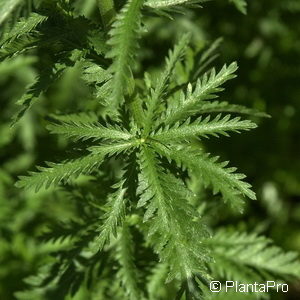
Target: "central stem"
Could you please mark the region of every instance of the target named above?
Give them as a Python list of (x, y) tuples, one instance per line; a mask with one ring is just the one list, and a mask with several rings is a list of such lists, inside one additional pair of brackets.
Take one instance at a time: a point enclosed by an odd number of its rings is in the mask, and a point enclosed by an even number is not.
[(103, 24), (106, 28), (110, 23), (115, 14), (114, 1), (112, 0), (98, 0), (98, 5), (102, 19)]

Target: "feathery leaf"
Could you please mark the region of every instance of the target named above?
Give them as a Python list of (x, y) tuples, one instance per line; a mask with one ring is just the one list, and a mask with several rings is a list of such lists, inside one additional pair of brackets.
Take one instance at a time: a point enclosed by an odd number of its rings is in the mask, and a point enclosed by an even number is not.
[(117, 245), (117, 258), (119, 262), (121, 267), (117, 274), (117, 276), (121, 282), (128, 300), (139, 300), (143, 299), (142, 295), (142, 291), (140, 289), (138, 285), (139, 280), (138, 279), (138, 274), (137, 269), (133, 261), (134, 253), (133, 245), (134, 245), (130, 230), (126, 223), (124, 223), (123, 227), (119, 234), (119, 239)]
[(56, 185), (63, 181), (63, 182), (67, 182), (71, 178), (75, 178), (82, 174), (89, 174), (102, 163), (106, 155), (111, 155), (124, 150), (132, 146), (131, 142), (124, 143), (107, 145), (92, 147), (91, 148), (92, 153), (81, 158), (76, 159), (67, 161), (60, 163), (55, 164), (50, 162), (47, 163), (48, 167), (37, 167), (40, 172), (30, 172), (28, 176), (20, 176), (20, 180), (16, 184), (17, 187), (21, 187), (27, 189), (31, 188), (35, 188), (35, 192), (39, 190), (44, 186), (47, 188), (52, 185)]
[(210, 101), (206, 101), (199, 105), (198, 109), (197, 114), (201, 114), (218, 113), (225, 112), (239, 114), (243, 114), (258, 117), (270, 118), (271, 117), (267, 114), (258, 110), (252, 108), (248, 108), (242, 105), (232, 104), (229, 103), (225, 101), (216, 101), (208, 102)]
[(180, 120), (185, 119), (190, 116), (196, 113), (199, 104), (201, 108), (202, 101), (216, 98), (216, 94), (224, 89), (221, 86), (222, 84), (231, 79), (236, 77), (234, 74), (237, 69), (237, 64), (234, 62), (228, 66), (224, 65), (222, 69), (217, 74), (214, 68), (210, 73), (205, 73), (202, 78), (198, 80), (194, 89), (193, 89), (191, 85), (188, 86), (187, 94), (182, 93), (179, 101), (169, 106), (165, 114), (160, 119), (167, 125), (174, 123)]
[(121, 12), (117, 15), (115, 20), (109, 33), (111, 38), (108, 42), (112, 49), (107, 53), (106, 57), (114, 59), (109, 71), (114, 75), (111, 82), (111, 94), (108, 101), (108, 105), (115, 110), (124, 100), (124, 94), (130, 93), (133, 84), (132, 81), (132, 66), (134, 61), (133, 59), (137, 49), (137, 39), (139, 35), (141, 18), (141, 7), (143, 3), (143, 0), (129, 0), (126, 5), (122, 8)]
[(81, 139), (82, 140), (92, 139), (95, 140), (103, 139), (108, 140), (128, 140), (133, 136), (129, 133), (119, 127), (106, 124), (106, 126), (101, 125), (99, 122), (94, 120), (94, 116), (91, 117), (91, 119), (88, 119), (88, 114), (80, 113), (82, 114), (73, 115), (69, 116), (67, 121), (62, 119), (60, 115), (60, 123), (53, 123), (47, 126), (51, 133), (56, 134), (61, 134), (76, 141)]
[(230, 119), (231, 115), (227, 115), (222, 118), (220, 114), (210, 121), (210, 115), (204, 119), (201, 117), (192, 123), (190, 123), (190, 118), (182, 124), (178, 123), (174, 126), (170, 128), (167, 127), (153, 134), (153, 138), (157, 139), (162, 142), (167, 142), (179, 140), (187, 140), (194, 137), (199, 136), (207, 137), (208, 135), (212, 135), (218, 137), (219, 134), (229, 136), (227, 132), (231, 131), (239, 133), (242, 130), (247, 131), (253, 128), (257, 128), (256, 124), (248, 120), (240, 120), (240, 117), (237, 117)]
[(170, 271), (168, 277), (168, 281), (175, 278), (182, 279), (188, 279), (195, 273), (205, 274), (205, 268), (203, 263), (207, 258), (206, 253), (200, 242), (207, 234), (206, 230), (200, 222), (193, 208), (189, 206), (187, 199), (190, 193), (181, 181), (169, 173), (164, 172), (158, 162), (152, 150), (143, 147), (141, 154), (140, 161), (141, 173), (139, 179), (139, 187), (138, 192), (141, 196), (138, 206), (142, 206), (146, 205), (147, 209), (143, 220), (150, 222), (148, 237), (152, 242), (155, 250), (159, 255), (161, 260), (170, 266)]
[(179, 41), (175, 46), (173, 50), (169, 50), (169, 54), (166, 60), (166, 65), (164, 70), (155, 83), (155, 87), (151, 91), (151, 95), (148, 100), (147, 105), (146, 118), (144, 128), (145, 126), (145, 134), (149, 133), (153, 121), (152, 119), (155, 112), (161, 102), (161, 98), (163, 98), (165, 92), (174, 70), (175, 66), (182, 58), (187, 47), (190, 37), (189, 35), (183, 35)]
[(27, 18), (21, 18), (14, 26), (9, 32), (5, 33), (1, 42), (2, 45), (6, 43), (10, 42), (17, 38), (18, 38), (22, 35), (28, 34), (38, 27), (41, 23), (47, 20), (47, 17), (36, 13), (31, 13), (29, 17)]
[(246, 196), (254, 200), (256, 199), (255, 193), (251, 189), (251, 185), (243, 181), (242, 181), (246, 176), (239, 173), (234, 173), (237, 169), (233, 167), (226, 167), (229, 162), (217, 162), (220, 157), (212, 157), (208, 154), (199, 153), (187, 147), (166, 147), (156, 143), (155, 149), (170, 160), (174, 160), (177, 164), (188, 168), (201, 178), (205, 186), (211, 186), (215, 194), (219, 192), (223, 195), (224, 201), (230, 203), (235, 209), (241, 210), (243, 202), (243, 196)]
[(245, 280), (245, 282), (253, 282), (266, 279), (274, 279), (275, 276), (283, 278), (298, 277), (300, 274), (300, 262), (297, 260), (298, 254), (294, 252), (283, 252), (283, 250), (271, 244), (270, 240), (255, 233), (250, 233), (241, 232), (225, 229), (221, 229), (204, 243), (210, 247), (215, 261), (209, 265), (215, 275), (227, 278), (227, 280)]
[(112, 235), (116, 237), (117, 233), (117, 226), (122, 225), (125, 217), (125, 211), (126, 199), (125, 195), (126, 189), (124, 188), (124, 184), (125, 180), (121, 180), (121, 181), (112, 187), (117, 188), (117, 191), (110, 195), (104, 208), (103, 209), (107, 212), (100, 218), (104, 220), (102, 225), (97, 229), (100, 233), (96, 239), (92, 243), (91, 248), (93, 252), (101, 251), (105, 244), (109, 242)]
[(16, 103), (22, 107), (18, 111), (13, 117), (13, 125), (15, 125), (22, 117), (31, 106), (37, 101), (38, 101), (42, 93), (46, 92), (52, 83), (58, 79), (62, 74), (66, 67), (65, 65), (61, 64), (56, 64), (56, 66), (52, 69), (45, 70), (43, 74), (36, 78), (34, 82), (28, 86), (25, 92), (21, 98)]

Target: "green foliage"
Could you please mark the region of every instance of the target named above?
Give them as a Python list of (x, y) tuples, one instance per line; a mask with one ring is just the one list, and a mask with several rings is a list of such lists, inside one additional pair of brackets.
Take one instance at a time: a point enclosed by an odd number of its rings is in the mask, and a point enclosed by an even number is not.
[(257, 235), (256, 233), (248, 234), (247, 233), (223, 229), (218, 231), (208, 243), (214, 253), (215, 263), (210, 265), (216, 277), (231, 278), (228, 280), (234, 280), (246, 282), (260, 282), (263, 280), (271, 280), (275, 278), (286, 278), (290, 276), (299, 276), (300, 272), (299, 264), (296, 259), (297, 257), (297, 253), (293, 252), (284, 253), (281, 249), (270, 244), (270, 240), (262, 236)]
[(11, 43), (14, 39), (20, 38), (20, 36), (24, 35), (29, 34), (35, 30), (42, 22), (46, 21), (47, 17), (45, 16), (40, 15), (36, 13), (31, 13), (28, 18), (21, 18), (14, 26), (10, 31), (5, 34), (4, 35), (2, 41), (2, 45), (9, 42)]
[(247, 183), (242, 181), (245, 177), (245, 175), (238, 173), (234, 173), (237, 169), (233, 167), (225, 168), (228, 164), (228, 162), (217, 162), (220, 157), (212, 157), (208, 154), (198, 153), (195, 150), (184, 147), (172, 146), (174, 147), (162, 147), (158, 144), (156, 148), (159, 152), (164, 154), (168, 159), (173, 160), (178, 164), (191, 169), (191, 171), (201, 178), (205, 186), (211, 186), (214, 194), (221, 192), (225, 202), (229, 202), (234, 207), (240, 210), (243, 202), (241, 196), (246, 196), (254, 200), (256, 199), (255, 193), (251, 190), (251, 186)]
[(189, 41), (188, 35), (184, 35), (180, 40), (179, 43), (175, 46), (173, 51), (169, 51), (169, 55), (166, 59), (166, 66), (164, 71), (155, 82), (155, 86), (151, 90), (151, 96), (146, 104), (148, 106), (147, 109), (145, 129), (146, 133), (148, 134), (150, 130), (152, 125), (152, 121), (155, 111), (158, 107), (160, 98), (164, 96), (166, 87), (170, 80), (172, 75), (174, 75), (174, 71), (176, 63), (182, 59), (185, 50)]
[(163, 116), (164, 122), (167, 125), (183, 119), (187, 117), (195, 114), (202, 105), (206, 104), (201, 101), (213, 99), (217, 96), (215, 94), (223, 90), (220, 86), (225, 82), (235, 77), (234, 73), (237, 69), (237, 63), (233, 63), (228, 66), (224, 65), (223, 68), (217, 74), (214, 69), (209, 73), (205, 73), (202, 78), (197, 80), (194, 90), (192, 85), (189, 85), (186, 94), (182, 93), (173, 104), (171, 104), (167, 110), (165, 115)]
[[(96, 247), (96, 251), (102, 250), (103, 246), (109, 241), (112, 234), (115, 236), (117, 235), (117, 227), (124, 222), (125, 214), (125, 207), (126, 202), (125, 195), (126, 191), (123, 187), (124, 181), (115, 186), (119, 189), (113, 194), (112, 194), (110, 200), (109, 198), (107, 204), (104, 208), (106, 211), (105, 215), (103, 216), (104, 222), (98, 230), (100, 233), (99, 237), (95, 241), (94, 247)], [(124, 233), (125, 237), (124, 238), (124, 243), (128, 234)]]
[(8, 0), (10, 1), (1, 0), (0, 5), (0, 24), (4, 22), (18, 5), (21, 4), (21, 0)]
[[(221, 229), (214, 218), (219, 208), (232, 219), (234, 214), (243, 210), (246, 200), (256, 200), (257, 196), (243, 174), (206, 151), (206, 145), (202, 138), (219, 138), (234, 133), (249, 131), (257, 127), (258, 117), (268, 117), (260, 111), (218, 99), (225, 83), (236, 77), (237, 63), (226, 64), (218, 71), (210, 65), (216, 58), (215, 52), (221, 42), (217, 40), (205, 49), (195, 38), (195, 33), (179, 35), (175, 45), (168, 53), (163, 67), (157, 46), (157, 64), (147, 63), (147, 31), (154, 23), (153, 12), (168, 16), (180, 11), (187, 24), (192, 11), (187, 8), (196, 9), (202, 1), (173, 0), (157, 1), (128, 0), (99, 2), (100, 15), (95, 9), (94, 14), (81, 13), (82, 2), (46, 1), (38, 2), (28, 14), (23, 15), (14, 23), (12, 13), (20, 3), (10, 1), (9, 7), (0, 2), (0, 22), (8, 22), (1, 40), (0, 57), (4, 60), (0, 65), (0, 73), (11, 72), (7, 66), (10, 62), (28, 69), (32, 62), (31, 77), (23, 82), (24, 92), (14, 96), (22, 108), (18, 111), (12, 108), (8, 115), (15, 115), (12, 128), (30, 144), (28, 160), (20, 170), (10, 163), (0, 170), (0, 187), (13, 184), (13, 178), (25, 172), (34, 163), (39, 164), (47, 156), (42, 154), (46, 147), (52, 161), (20, 176), (15, 186), (23, 191), (12, 188), (15, 194), (25, 193), (29, 198), (41, 195), (41, 206), (48, 201), (58, 210), (51, 213), (43, 208), (43, 222), (37, 233), (45, 243), (56, 247), (42, 261), (43, 267), (34, 276), (31, 270), (26, 280), (27, 288), (14, 294), (19, 299), (131, 299), (228, 299), (228, 295), (211, 295), (206, 284), (212, 279), (252, 282), (271, 278), (293, 280), (300, 277), (300, 264), (294, 252), (287, 252), (273, 245), (269, 239), (256, 233), (246, 233), (240, 230)], [(34, 157), (35, 135), (43, 134), (31, 130), (36, 127), (48, 130), (55, 138), (45, 133), (44, 149)], [(244, 13), (245, 1), (231, 1)], [(60, 89), (60, 84), (68, 87), (65, 96)], [(239, 148), (239, 140), (231, 145), (234, 150)], [(8, 139), (0, 141), (4, 145), (14, 143)], [(8, 130), (9, 122), (5, 121), (3, 131)], [(156, 39), (149, 43), (155, 48)], [(42, 97), (50, 101), (39, 101)], [(10, 196), (3, 191), (4, 198)]]
[(145, 5), (152, 8), (159, 9), (169, 8), (170, 7), (182, 5), (192, 5), (206, 1), (204, 0), (149, 0), (147, 1), (146, 1)]
[(140, 207), (146, 205), (147, 209), (144, 216), (144, 221), (152, 220), (148, 234), (151, 238), (155, 251), (159, 254), (161, 261), (166, 262), (170, 267), (170, 272), (168, 276), (168, 281), (175, 278), (184, 279), (188, 279), (195, 273), (200, 273), (204, 272), (202, 260), (206, 260), (205, 250), (202, 248), (201, 241), (207, 234), (203, 226), (199, 221), (200, 216), (194, 213), (187, 200), (190, 196), (190, 192), (186, 188), (183, 183), (170, 173), (165, 173), (159, 166), (154, 153), (150, 150), (144, 149), (141, 155), (141, 174), (139, 180), (139, 192), (141, 195), (138, 205)]
[(127, 225), (125, 224), (121, 230), (119, 240), (117, 246), (117, 258), (120, 264), (120, 269), (117, 276), (120, 281), (122, 286), (125, 291), (124, 296), (130, 300), (134, 300), (143, 299), (142, 292), (139, 288), (138, 284), (139, 280), (138, 279), (138, 275), (136, 267), (133, 261), (134, 254), (133, 249), (133, 242), (131, 234)]
[(65, 116), (59, 116), (58, 119), (59, 123), (53, 123), (48, 126), (48, 130), (52, 133), (57, 134), (62, 134), (76, 141), (80, 139), (86, 140), (89, 139), (97, 140), (101, 139), (110, 140), (128, 140), (132, 137), (130, 133), (123, 130), (119, 127), (114, 127), (107, 124), (106, 127), (102, 126), (97, 120), (97, 116), (94, 114), (86, 114), (82, 113), (76, 115), (76, 114)]
[(28, 86), (26, 91), (22, 97), (18, 100), (17, 104), (21, 106), (23, 107), (15, 114), (14, 119), (14, 123), (16, 123), (25, 113), (40, 97), (42, 93), (47, 91), (51, 84), (52, 83), (60, 77), (66, 66), (58, 64), (51, 69), (48, 70), (43, 73), (40, 77), (35, 79), (33, 83)]
[(60, 163), (54, 163), (48, 162), (46, 167), (38, 167), (39, 172), (31, 172), (30, 175), (32, 176), (24, 176), (20, 177), (20, 181), (17, 183), (17, 187), (31, 188), (34, 187), (36, 191), (37, 191), (44, 186), (47, 188), (51, 185), (57, 184), (63, 181), (67, 181), (71, 178), (77, 177), (81, 174), (87, 174), (91, 173), (94, 169), (100, 166), (105, 156), (115, 154), (125, 150), (133, 145), (130, 141), (126, 143), (115, 143), (99, 146), (95, 146), (88, 149), (91, 153), (81, 158), (76, 159), (67, 161)]
[(136, 42), (140, 29), (141, 15), (140, 10), (144, 0), (131, 0), (122, 9), (120, 13), (118, 14), (110, 32), (110, 38), (108, 43), (111, 49), (106, 56), (114, 60), (110, 68), (110, 72), (114, 74), (111, 83), (111, 95), (108, 104), (115, 107), (122, 103), (124, 98), (124, 94), (131, 94), (132, 88), (132, 73), (131, 69), (134, 61), (134, 55), (137, 49), (137, 42)]
[(168, 126), (163, 130), (161, 130), (154, 134), (154, 138), (162, 142), (167, 142), (171, 140), (188, 140), (193, 137), (200, 136), (207, 137), (208, 135), (212, 135), (218, 137), (219, 134), (223, 135), (228, 136), (227, 131), (231, 131), (238, 132), (241, 130), (249, 130), (256, 127), (256, 125), (250, 121), (246, 120), (242, 121), (241, 122), (239, 117), (234, 118), (230, 119), (231, 115), (227, 115), (221, 119), (221, 113), (214, 118), (214, 119), (210, 121), (210, 115), (203, 120), (201, 116), (195, 121), (191, 123), (190, 119), (187, 119), (183, 124), (177, 123), (172, 127), (170, 129)]
[(236, 8), (244, 14), (248, 13), (247, 12), (247, 2), (244, 0), (228, 0), (231, 2), (236, 6)]

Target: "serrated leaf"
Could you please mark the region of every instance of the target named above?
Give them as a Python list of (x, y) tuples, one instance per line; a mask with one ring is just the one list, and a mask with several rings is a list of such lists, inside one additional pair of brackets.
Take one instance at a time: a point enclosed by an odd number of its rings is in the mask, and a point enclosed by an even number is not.
[(144, 0), (129, 0), (116, 17), (116, 18), (109, 33), (110, 37), (108, 43), (111, 49), (105, 57), (113, 59), (113, 63), (110, 67), (110, 71), (113, 75), (111, 83), (111, 93), (107, 104), (114, 110), (111, 112), (115, 113), (119, 105), (123, 103), (124, 99), (124, 95), (130, 93), (133, 79), (132, 76), (132, 66), (134, 61), (133, 59), (136, 53), (137, 47), (137, 39), (139, 35), (141, 18), (141, 14), (140, 10)]
[(157, 139), (163, 142), (169, 142), (178, 140), (181, 141), (188, 140), (195, 137), (200, 136), (208, 137), (206, 136), (211, 135), (218, 137), (219, 134), (227, 136), (229, 131), (238, 132), (238, 133), (242, 130), (247, 131), (257, 127), (256, 124), (249, 120), (241, 120), (239, 116), (231, 119), (231, 115), (227, 115), (222, 118), (220, 114), (210, 121), (210, 115), (204, 119), (201, 117), (195, 121), (191, 123), (189, 119), (182, 124), (178, 123), (170, 128), (167, 127), (161, 131), (153, 134), (153, 138)]
[(235, 73), (238, 67), (235, 62), (228, 66), (224, 65), (222, 69), (216, 74), (215, 68), (211, 71), (204, 74), (197, 82), (195, 87), (193, 89), (192, 85), (188, 85), (186, 94), (182, 93), (179, 99), (179, 101), (169, 106), (166, 112), (162, 114), (161, 120), (164, 124), (168, 125), (187, 118), (193, 115), (197, 109), (199, 104), (201, 108), (202, 101), (217, 98), (216, 93), (217, 93), (223, 90), (222, 85), (227, 81), (236, 77), (234, 73)]
[(92, 153), (77, 159), (55, 164), (56, 163), (47, 163), (48, 167), (37, 167), (40, 172), (30, 172), (28, 176), (20, 176), (19, 180), (16, 184), (17, 187), (27, 189), (34, 188), (36, 192), (43, 187), (48, 188), (52, 185), (56, 185), (62, 182), (67, 182), (71, 177), (74, 178), (78, 177), (81, 174), (89, 174), (102, 163), (106, 155), (111, 155), (117, 152), (122, 151), (130, 147), (131, 147), (131, 143), (119, 143), (121, 144), (102, 145), (104, 146), (93, 147), (91, 150)]

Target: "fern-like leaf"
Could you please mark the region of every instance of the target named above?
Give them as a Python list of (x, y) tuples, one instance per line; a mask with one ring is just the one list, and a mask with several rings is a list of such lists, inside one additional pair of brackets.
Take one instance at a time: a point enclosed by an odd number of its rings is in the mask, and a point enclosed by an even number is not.
[(242, 210), (243, 196), (249, 197), (251, 199), (255, 200), (256, 198), (255, 194), (251, 189), (251, 185), (243, 181), (246, 176), (239, 173), (234, 173), (237, 169), (233, 167), (226, 167), (229, 162), (217, 162), (220, 157), (212, 157), (208, 154), (200, 153), (186, 147), (166, 147), (161, 144), (157, 143), (155, 149), (170, 160), (174, 160), (178, 164), (190, 169), (193, 172), (201, 179), (205, 186), (211, 186), (215, 195), (218, 191), (222, 194), (224, 201), (230, 203), (235, 209)]
[(184, 35), (180, 40), (177, 45), (175, 45), (174, 49), (169, 51), (169, 55), (166, 59), (166, 66), (164, 70), (157, 80), (156, 80), (154, 89), (151, 90), (151, 95), (148, 100), (147, 104), (147, 108), (145, 124), (145, 134), (149, 133), (153, 121), (152, 119), (156, 109), (157, 109), (162, 97), (163, 97), (174, 70), (176, 65), (182, 58), (187, 47), (189, 40), (189, 35)]
[(45, 232), (41, 235), (41, 240), (49, 242), (49, 241), (54, 242), (61, 242), (61, 243), (68, 239), (73, 239), (79, 236), (79, 232), (85, 230), (86, 230), (86, 225), (81, 222), (77, 222), (72, 220), (67, 223), (61, 223), (63, 222), (52, 224), (51, 224), (50, 228)]
[(47, 20), (47, 17), (36, 13), (31, 13), (29, 17), (27, 18), (21, 18), (14, 26), (9, 32), (5, 33), (1, 42), (2, 45), (6, 43), (10, 42), (18, 38), (22, 35), (28, 34), (32, 32), (34, 30), (42, 23)]
[(96, 85), (102, 84), (110, 79), (111, 79), (111, 74), (106, 70), (97, 64), (94, 63), (89, 61), (84, 61), (81, 66), (82, 71), (82, 75), (81, 77), (86, 83), (91, 84), (98, 84)]
[(166, 113), (162, 115), (161, 120), (167, 125), (171, 124), (184, 119), (196, 113), (199, 105), (201, 106), (203, 100), (207, 100), (216, 98), (216, 94), (224, 89), (220, 85), (233, 78), (236, 77), (234, 74), (237, 69), (237, 63), (233, 63), (228, 66), (224, 65), (223, 68), (217, 74), (214, 68), (210, 73), (205, 73), (202, 78), (197, 81), (196, 86), (193, 91), (192, 85), (188, 85), (188, 89), (185, 95), (182, 91), (179, 101), (169, 106)]
[(162, 297), (163, 291), (160, 290), (164, 290), (165, 286), (165, 282), (168, 274), (168, 268), (167, 264), (159, 263), (155, 266), (156, 267), (152, 269), (151, 274), (148, 278), (147, 290), (149, 295), (149, 300), (152, 300), (159, 299), (159, 297)]
[(13, 117), (13, 124), (16, 124), (26, 112), (34, 103), (38, 101), (42, 93), (46, 92), (52, 83), (58, 79), (62, 74), (66, 67), (64, 64), (57, 64), (54, 68), (46, 71), (38, 77), (37, 77), (33, 83), (28, 86), (25, 92), (21, 98), (16, 103), (22, 107), (18, 111)]
[(92, 242), (91, 248), (93, 252), (101, 251), (105, 244), (109, 242), (112, 235), (116, 237), (117, 233), (117, 226), (122, 225), (125, 217), (125, 211), (126, 199), (125, 195), (126, 189), (124, 188), (124, 184), (125, 180), (121, 180), (118, 184), (112, 186), (118, 190), (112, 194), (108, 198), (107, 203), (104, 208), (105, 214), (100, 218), (104, 220), (102, 225), (97, 229), (100, 233), (96, 239)]
[(0, 59), (3, 60), (3, 59), (18, 55), (30, 49), (33, 49), (37, 47), (37, 43), (39, 39), (39, 35), (36, 33), (32, 33), (28, 34), (22, 35), (15, 39), (14, 39), (7, 43), (4, 43), (0, 48)]
[(267, 118), (271, 117), (267, 114), (258, 110), (252, 108), (248, 108), (244, 106), (235, 104), (231, 104), (225, 101), (216, 101), (208, 102), (210, 101), (206, 101), (199, 105), (197, 114), (222, 113), (221, 112), (250, 115), (256, 117), (262, 117)]
[(219, 276), (231, 280), (245, 280), (245, 282), (253, 282), (268, 279), (272, 279), (280, 277), (285, 279), (293, 277), (298, 277), (300, 274), (300, 262), (297, 260), (298, 254), (294, 252), (285, 252), (281, 249), (271, 244), (270, 240), (255, 233), (250, 233), (241, 232), (225, 229), (221, 229), (210, 239), (203, 243), (208, 245), (212, 252), (215, 262), (209, 265), (215, 276)]
[(141, 172), (139, 180), (139, 187), (138, 191), (141, 196), (138, 206), (148, 206), (143, 220), (151, 222), (148, 235), (153, 244), (155, 250), (159, 255), (162, 262), (166, 262), (170, 267), (170, 271), (168, 277), (168, 281), (175, 278), (182, 279), (188, 279), (195, 273), (205, 274), (205, 269), (203, 263), (207, 258), (201, 243), (202, 238), (208, 234), (187, 201), (190, 192), (186, 188), (182, 182), (169, 173), (165, 173), (159, 164), (152, 150), (145, 148), (142, 151), (140, 160)]
[(103, 139), (108, 140), (128, 140), (132, 137), (131, 134), (120, 128), (120, 127), (108, 125), (104, 126), (97, 121), (95, 121), (95, 117), (93, 116), (89, 119), (88, 114), (80, 113), (82, 114), (74, 115), (67, 117), (67, 121), (62, 119), (60, 116), (60, 123), (52, 123), (47, 127), (50, 132), (54, 134), (61, 134), (76, 141), (81, 139), (82, 140), (92, 139), (95, 140)]
[(153, 138), (157, 139), (162, 142), (167, 142), (179, 140), (187, 140), (194, 137), (199, 136), (207, 137), (208, 135), (212, 135), (218, 137), (219, 134), (229, 136), (227, 132), (229, 131), (238, 132), (238, 133), (242, 130), (247, 131), (253, 128), (257, 128), (256, 124), (248, 120), (240, 120), (240, 117), (237, 117), (230, 119), (231, 115), (227, 115), (222, 118), (220, 113), (216, 118), (210, 121), (210, 115), (204, 119), (198, 118), (195, 122), (191, 123), (189, 118), (184, 124), (177, 123), (172, 128), (166, 127), (163, 131), (162, 129), (153, 135)]
[(142, 295), (142, 291), (140, 289), (138, 285), (139, 280), (138, 279), (138, 272), (133, 260), (134, 256), (134, 252), (133, 245), (134, 245), (130, 230), (126, 223), (125, 223), (119, 235), (119, 239), (117, 245), (117, 259), (120, 264), (121, 268), (117, 274), (117, 276), (121, 282), (123, 287), (125, 291), (126, 299), (133, 300), (137, 300), (144, 299)]
[(66, 161), (62, 163), (55, 163), (47, 162), (48, 167), (37, 167), (40, 172), (30, 172), (29, 175), (31, 176), (20, 176), (20, 180), (17, 182), (16, 186), (28, 189), (33, 187), (37, 191), (43, 187), (48, 188), (49, 186), (58, 184), (63, 181), (63, 182), (67, 182), (71, 178), (75, 178), (81, 174), (89, 174), (102, 163), (106, 155), (112, 155), (118, 152), (120, 152), (132, 146), (131, 142), (124, 143), (107, 145), (92, 147), (91, 148), (92, 153), (86, 156), (74, 160)]
[(144, 0), (129, 0), (117, 16), (115, 21), (112, 26), (113, 28), (109, 31), (110, 39), (108, 42), (112, 49), (107, 54), (107, 58), (113, 59), (113, 62), (110, 68), (110, 71), (113, 75), (111, 86), (111, 93), (108, 105), (115, 109), (124, 101), (124, 94), (130, 93), (133, 84), (132, 73), (132, 66), (134, 61), (133, 59), (137, 49), (137, 39), (139, 35), (141, 18), (141, 12), (140, 10)]

